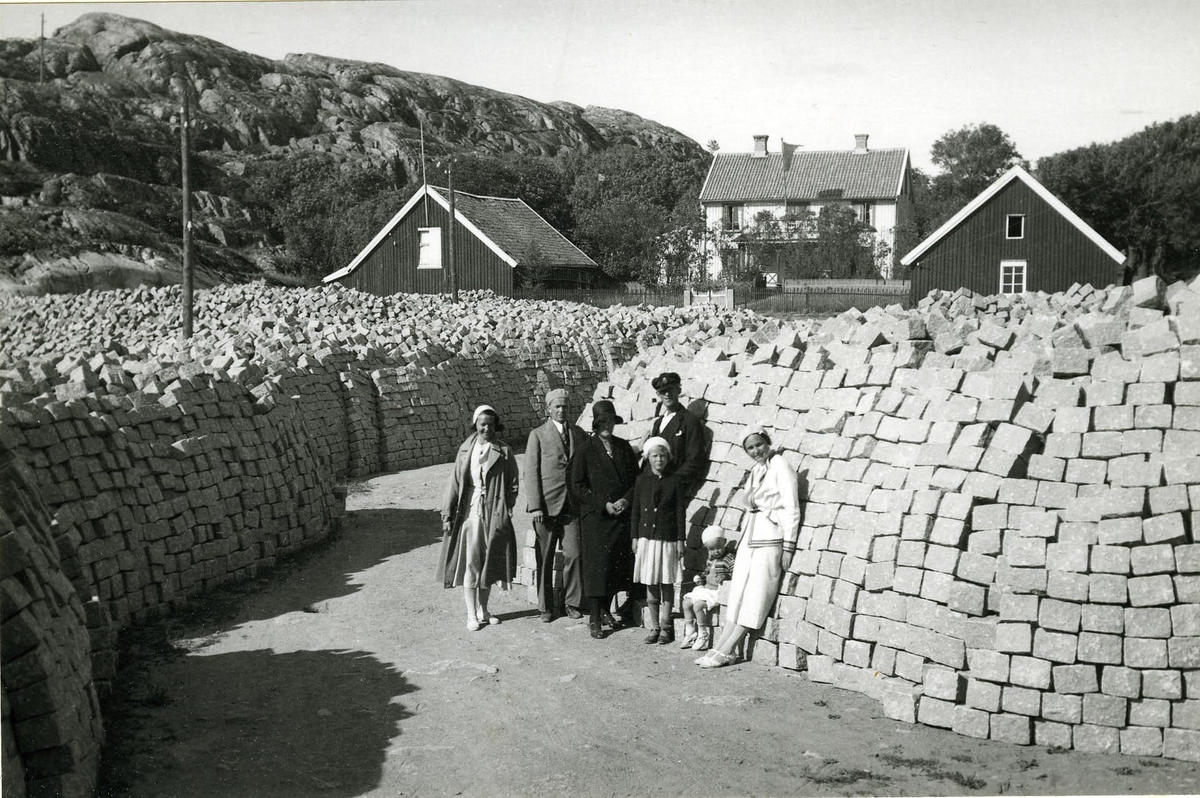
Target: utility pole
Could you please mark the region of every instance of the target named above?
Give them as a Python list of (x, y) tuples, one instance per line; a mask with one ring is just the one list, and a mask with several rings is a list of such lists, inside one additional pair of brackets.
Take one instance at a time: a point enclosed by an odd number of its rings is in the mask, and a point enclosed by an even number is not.
[(193, 336), (193, 301), (194, 271), (191, 256), (191, 220), (190, 197), (189, 128), (190, 122), (188, 85), (186, 79), (181, 82), (182, 95), (181, 102), (181, 125), (182, 209), (183, 265), (182, 300), (182, 340), (187, 341)]
[(44, 12), (41, 16), (41, 25), (39, 41), (39, 85), (45, 82), (45, 69), (44, 46), (45, 39), (44, 32)]
[(448, 169), (449, 217), (448, 234), (449, 238), (448, 261), (448, 273), (450, 284), (452, 302), (458, 303), (459, 299), (456, 275), (455, 250), (455, 197), (452, 172), (453, 164), (453, 157), (448, 160)]
[(429, 208), (428, 185), (426, 177), (426, 169), (425, 142), (423, 126), (423, 116), (418, 116), (420, 128), (421, 158), (421, 172), (422, 188), (424, 192), (423, 203), (425, 227), (429, 228)]

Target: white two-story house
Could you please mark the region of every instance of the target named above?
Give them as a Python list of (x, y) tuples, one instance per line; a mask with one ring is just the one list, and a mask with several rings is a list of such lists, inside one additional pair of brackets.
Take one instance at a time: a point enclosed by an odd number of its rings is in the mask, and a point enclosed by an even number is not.
[[(754, 150), (749, 153), (716, 153), (700, 195), (707, 229), (724, 231), (736, 247), (737, 233), (752, 225), (763, 210), (779, 219), (807, 211), (818, 217), (823, 206), (837, 202), (853, 208), (859, 221), (875, 230), (876, 239), (886, 245), (888, 252), (895, 249), (896, 228), (912, 220), (912, 197), (909, 151), (903, 148), (871, 150), (867, 145), (868, 135), (858, 134), (853, 150), (811, 151), (783, 143), (781, 152), (769, 152), (767, 135), (754, 135)], [(717, 278), (724, 268), (719, 252), (713, 252), (710, 262), (710, 277)], [(881, 258), (876, 266), (883, 277), (891, 276), (892, 257)]]

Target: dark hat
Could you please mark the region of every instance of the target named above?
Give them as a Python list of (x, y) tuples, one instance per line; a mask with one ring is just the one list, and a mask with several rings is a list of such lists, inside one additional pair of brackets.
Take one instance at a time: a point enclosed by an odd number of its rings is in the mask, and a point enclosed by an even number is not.
[(682, 383), (680, 377), (677, 373), (669, 372), (664, 372), (652, 380), (652, 386), (655, 391), (661, 391), (673, 386), (678, 386)]
[(626, 422), (622, 417), (618, 415), (612, 402), (608, 400), (599, 400), (593, 405), (592, 412), (593, 424), (602, 419), (610, 420), (615, 424), (622, 424)]

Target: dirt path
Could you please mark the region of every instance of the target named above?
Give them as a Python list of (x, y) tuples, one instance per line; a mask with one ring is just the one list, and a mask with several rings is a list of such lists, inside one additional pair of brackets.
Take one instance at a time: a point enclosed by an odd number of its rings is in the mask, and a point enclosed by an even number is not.
[(435, 795), (534, 796), (883, 795), (1200, 793), (1200, 766), (1172, 761), (1063, 753), (970, 740), (948, 732), (887, 721), (870, 698), (809, 682), (803, 674), (749, 664), (711, 671), (696, 669), (686, 651), (642, 644), (640, 630), (622, 630), (602, 642), (591, 639), (582, 620), (542, 624), (525, 599), (525, 588), (494, 594), (493, 610), (504, 623), (472, 634), (465, 629), (460, 592), (440, 589), (433, 578), (439, 531), (437, 508), (448, 465), (373, 478), (352, 490), (348, 527), (338, 538), (258, 580), (204, 600), (203, 609), (138, 632), (109, 719), (105, 796), (374, 796)]

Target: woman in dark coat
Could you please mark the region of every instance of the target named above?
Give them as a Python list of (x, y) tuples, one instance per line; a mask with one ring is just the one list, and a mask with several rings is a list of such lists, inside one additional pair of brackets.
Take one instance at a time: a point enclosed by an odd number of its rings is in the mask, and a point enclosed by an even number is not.
[(624, 422), (610, 401), (600, 400), (593, 407), (593, 432), (572, 459), (570, 486), (573, 498), (580, 511), (583, 595), (588, 603), (592, 638), (603, 639), (602, 623), (619, 628), (609, 611), (610, 601), (619, 590), (628, 589), (632, 575), (632, 557), (629, 521), (630, 515), (628, 494), (637, 476), (637, 458), (628, 442), (613, 434), (615, 424)]
[(482, 405), (474, 412), (472, 430), (458, 451), (441, 512), (444, 537), (436, 575), (446, 588), (463, 587), (468, 630), (475, 631), (500, 621), (487, 611), (491, 585), (498, 583), (505, 591), (515, 578), (517, 557), (515, 533), (512, 522), (512, 509), (518, 494), (518, 466), (510, 448), (496, 437), (503, 427), (495, 410), (487, 405)]

